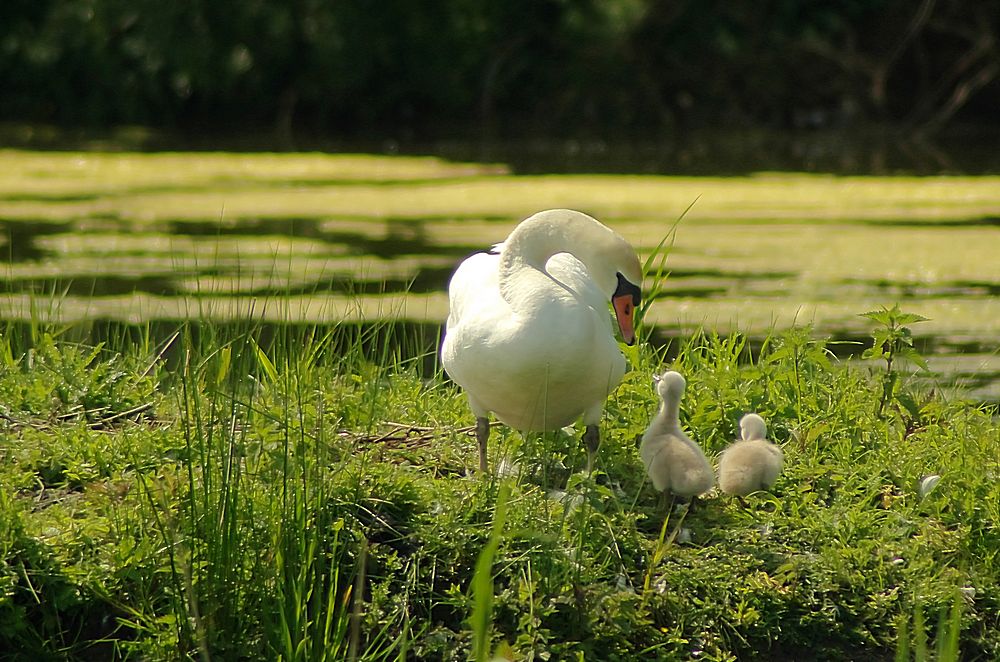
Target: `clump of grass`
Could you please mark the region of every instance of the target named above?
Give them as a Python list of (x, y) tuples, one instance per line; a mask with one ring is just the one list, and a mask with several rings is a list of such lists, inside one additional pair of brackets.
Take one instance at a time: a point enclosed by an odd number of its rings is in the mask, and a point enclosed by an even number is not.
[(8, 331), (0, 339), (0, 414), (10, 423), (39, 426), (55, 422), (82, 421), (94, 427), (119, 425), (123, 419), (148, 416), (160, 397), (156, 375), (150, 374), (157, 358), (140, 346), (127, 355), (110, 350), (102, 343), (92, 346), (59, 338), (59, 331), (32, 329), (30, 342), (17, 344), (19, 332), (14, 325), (8, 325)]
[(916, 599), (913, 609), (912, 622), (907, 614), (903, 613), (899, 617), (896, 653), (894, 657), (895, 662), (926, 662), (930, 660), (941, 662), (956, 662), (961, 659), (960, 648), (960, 640), (964, 607), (965, 602), (962, 591), (956, 590), (951, 606), (941, 607), (936, 631), (934, 656), (930, 654), (929, 643), (922, 601)]

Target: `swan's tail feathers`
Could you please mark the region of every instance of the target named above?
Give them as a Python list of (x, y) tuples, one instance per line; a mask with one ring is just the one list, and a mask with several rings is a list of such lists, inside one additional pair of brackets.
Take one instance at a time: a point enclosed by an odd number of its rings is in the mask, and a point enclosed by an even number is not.
[(505, 242), (500, 242), (495, 244), (490, 248), (488, 252), (489, 254), (498, 255), (503, 252)]

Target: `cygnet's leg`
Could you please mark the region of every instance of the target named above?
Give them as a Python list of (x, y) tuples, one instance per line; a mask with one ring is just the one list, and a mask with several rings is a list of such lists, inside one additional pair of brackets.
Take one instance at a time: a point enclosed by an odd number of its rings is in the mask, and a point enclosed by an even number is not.
[(600, 444), (600, 437), (599, 426), (596, 424), (588, 424), (582, 437), (588, 450), (587, 469), (587, 474), (591, 473), (593, 469), (594, 460)]
[(487, 473), (488, 469), (487, 452), (487, 443), (490, 432), (490, 428), (489, 419), (484, 416), (476, 417), (476, 434), (479, 450), (479, 468), (482, 473)]

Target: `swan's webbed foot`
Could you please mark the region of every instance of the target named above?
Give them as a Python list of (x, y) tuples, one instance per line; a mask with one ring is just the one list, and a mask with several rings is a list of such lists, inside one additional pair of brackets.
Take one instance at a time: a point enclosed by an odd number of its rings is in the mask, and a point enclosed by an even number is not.
[(479, 468), (482, 473), (487, 473), (488, 469), (487, 454), (487, 443), (490, 432), (490, 426), (488, 417), (477, 417), (476, 422), (476, 437), (479, 449)]
[(594, 460), (600, 444), (600, 437), (599, 426), (595, 424), (593, 425), (587, 425), (583, 436), (583, 440), (587, 448), (588, 455), (587, 464), (587, 474), (591, 473), (593, 469)]

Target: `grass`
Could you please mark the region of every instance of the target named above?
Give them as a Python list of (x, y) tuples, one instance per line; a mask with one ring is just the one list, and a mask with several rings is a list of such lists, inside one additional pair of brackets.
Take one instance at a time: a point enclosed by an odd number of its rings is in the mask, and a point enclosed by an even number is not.
[[(577, 432), (526, 439), (502, 427), (494, 431), (491, 462), (502, 474), (480, 477), (465, 398), (410, 347), (401, 328), (283, 327), (267, 339), (256, 321), (242, 325), (180, 324), (173, 333), (154, 335), (148, 327), (115, 327), (98, 347), (74, 337), (75, 328), (7, 323), (0, 345), (0, 652), (43, 659), (485, 659), (493, 650), (512, 659), (831, 659), (864, 655), (873, 659), (929, 659), (929, 650), (964, 659), (994, 659), (1000, 652), (1000, 539), (1000, 429), (995, 410), (944, 398), (899, 375), (887, 406), (881, 369), (839, 364), (826, 353), (823, 338), (802, 326), (775, 336), (752, 354), (744, 336), (693, 336), (676, 348), (671, 365), (689, 378), (683, 422), (713, 457), (732, 439), (742, 412), (759, 411), (786, 452), (786, 468), (773, 493), (752, 498), (748, 509), (726, 498), (712, 497), (682, 520), (691, 540), (672, 536), (634, 446), (656, 405), (649, 377), (664, 359), (647, 346), (627, 348), (633, 369), (609, 402), (596, 475), (580, 474), (586, 458)], [(919, 483), (928, 473), (942, 476), (936, 488), (921, 496)], [(894, 403), (919, 402), (916, 412)]]
[[(498, 167), (424, 159), (312, 155), (39, 153), (0, 151), (0, 219), (9, 232), (0, 325), (0, 659), (286, 660), (554, 659), (994, 659), (1000, 656), (1000, 426), (996, 408), (962, 401), (930, 374), (914, 380), (895, 359), (912, 358), (924, 335), (967, 334), (996, 338), (994, 234), (1000, 199), (996, 178), (848, 178), (771, 174), (733, 178), (511, 175)], [(625, 347), (632, 369), (608, 403), (596, 473), (585, 476), (580, 430), (525, 437), (501, 426), (492, 433), (492, 476), (480, 476), (468, 404), (436, 365), (434, 336), (408, 322), (444, 319), (444, 296), (412, 286), (422, 274), (450, 267), (464, 252), (496, 242), (519, 216), (557, 204), (581, 207), (610, 222), (639, 246), (656, 294), (642, 313), (645, 327), (674, 325), (681, 337), (668, 348)], [(733, 439), (742, 413), (759, 411), (785, 452), (786, 469), (773, 492), (739, 503), (714, 496), (693, 512), (665, 510), (646, 479), (635, 446), (657, 403), (649, 377), (666, 362), (689, 378), (682, 422), (713, 458)], [(826, 334), (845, 329), (882, 340), (869, 365), (838, 362)], [(908, 313), (880, 307), (889, 297), (932, 319), (904, 332)], [(112, 293), (87, 291), (101, 278), (116, 281)]]

